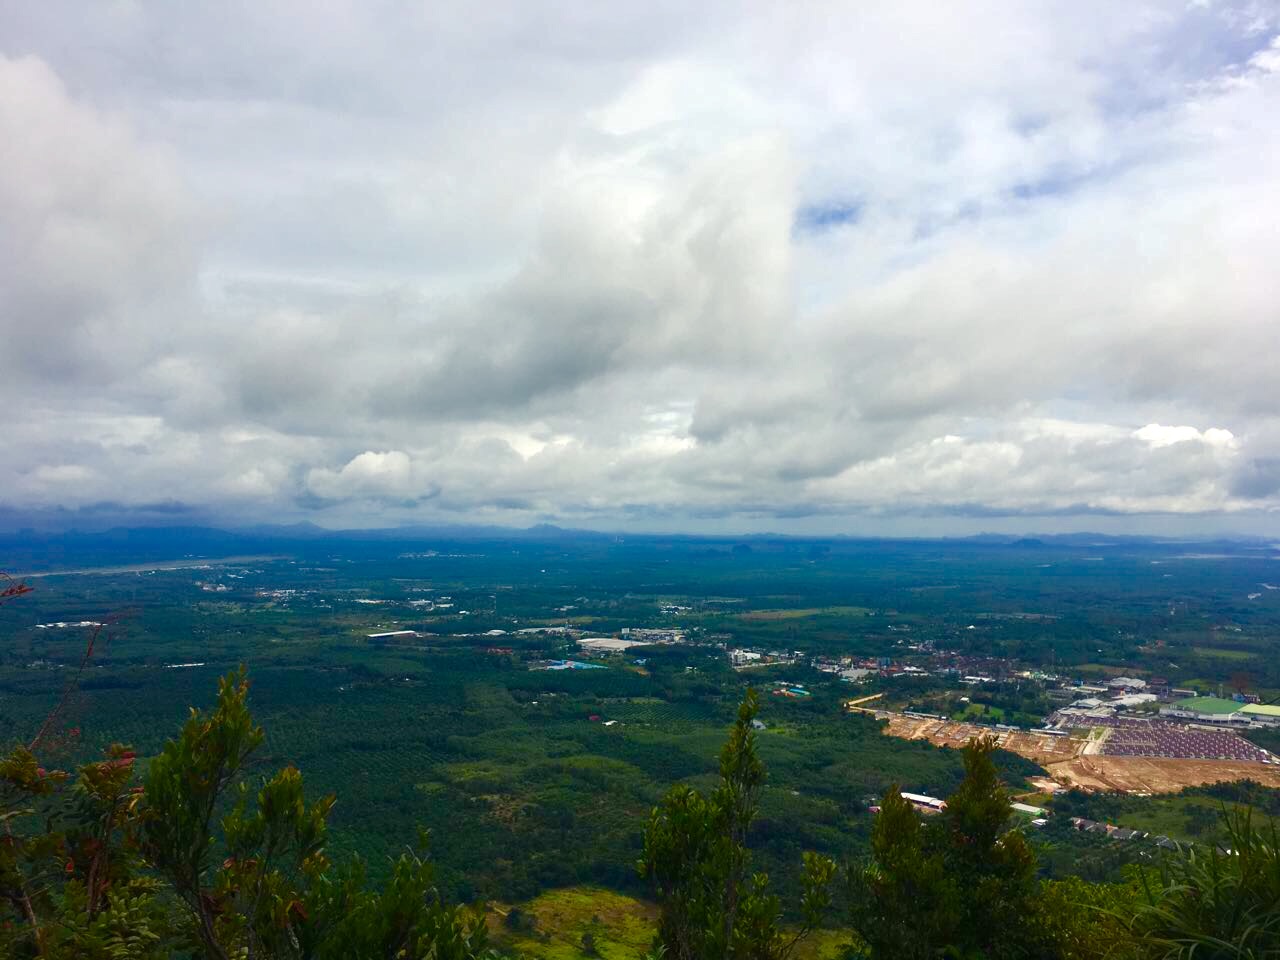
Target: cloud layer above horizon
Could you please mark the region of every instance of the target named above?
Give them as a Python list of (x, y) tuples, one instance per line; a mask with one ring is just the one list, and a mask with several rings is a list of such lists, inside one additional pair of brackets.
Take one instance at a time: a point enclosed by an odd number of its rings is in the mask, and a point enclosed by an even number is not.
[(651, 4), (294, 2), (184, 4), (0, 0), (0, 399), (9, 415), (0, 437), (0, 506), (17, 511), (147, 511), (241, 521), (357, 526), (413, 522), (562, 523), (601, 528), (914, 532), (998, 526), (1280, 532), (1280, 10), (1275, 2), (1093, 2)]

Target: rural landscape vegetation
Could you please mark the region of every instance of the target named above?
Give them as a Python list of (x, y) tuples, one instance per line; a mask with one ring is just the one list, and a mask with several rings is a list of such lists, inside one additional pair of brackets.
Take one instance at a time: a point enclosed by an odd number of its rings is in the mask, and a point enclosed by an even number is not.
[[(1267, 587), (1272, 547), (1234, 543), (1215, 556), (1152, 540), (878, 541), (616, 537), (543, 530), (521, 537), (291, 539), (220, 534), (53, 537), (13, 548), (25, 574), (7, 581), (0, 717), (13, 752), (4, 766), (6, 948), (15, 956), (345, 956), (645, 957), (924, 956), (1168, 956), (1199, 942), (1198, 956), (1268, 956), (1277, 943), (1273, 817), (1280, 812), (1280, 731), (1267, 712), (1243, 714), (1280, 696), (1274, 649), (1280, 593)], [(1229, 897), (1239, 916), (1184, 904), (1191, 896)], [(174, 545), (203, 539), (227, 552), (174, 555)], [(1129, 749), (1131, 727), (1165, 751)], [(69, 548), (98, 567), (61, 569)], [(1228, 713), (1182, 718), (1197, 702)]]

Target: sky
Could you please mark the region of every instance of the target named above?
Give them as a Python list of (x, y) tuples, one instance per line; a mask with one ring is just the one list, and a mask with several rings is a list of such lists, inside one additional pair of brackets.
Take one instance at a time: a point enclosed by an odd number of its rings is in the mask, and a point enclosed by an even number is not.
[(1280, 533), (1280, 0), (1004, 2), (511, 2), (0, 0), (0, 522), (315, 523), (329, 528), (461, 523), (667, 531), (910, 534), (1087, 530), (1163, 534)]

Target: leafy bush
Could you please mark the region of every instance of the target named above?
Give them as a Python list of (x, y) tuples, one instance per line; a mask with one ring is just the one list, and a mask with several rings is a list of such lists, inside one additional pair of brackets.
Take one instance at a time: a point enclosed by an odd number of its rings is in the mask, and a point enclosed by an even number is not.
[(1146, 944), (1149, 956), (1168, 960), (1203, 958), (1210, 960), (1256, 960), (1280, 957), (1280, 838), (1274, 820), (1263, 830), (1252, 824), (1253, 810), (1238, 809), (1226, 815), (1228, 838), (1225, 848), (1191, 849), (1164, 862), (1157, 884), (1146, 873), (1142, 877), (1143, 898), (1130, 924), (1135, 936)]

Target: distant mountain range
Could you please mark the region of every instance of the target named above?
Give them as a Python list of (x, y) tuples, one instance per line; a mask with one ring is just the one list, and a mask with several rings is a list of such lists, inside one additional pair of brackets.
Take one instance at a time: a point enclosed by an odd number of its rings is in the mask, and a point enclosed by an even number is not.
[(1025, 536), (990, 534), (954, 538), (812, 537), (771, 534), (746, 535), (618, 534), (541, 524), (524, 529), (477, 525), (422, 525), (372, 529), (330, 530), (308, 523), (284, 525), (256, 525), (240, 528), (194, 525), (117, 526), (108, 529), (51, 531), (26, 528), (0, 533), (0, 568), (15, 572), (121, 560), (149, 560), (260, 553), (313, 552), (326, 543), (365, 544), (394, 543), (403, 545), (520, 542), (524, 543), (603, 544), (617, 539), (630, 544), (665, 542), (708, 545), (722, 550), (735, 544), (774, 545), (785, 550), (808, 544), (921, 545), (1000, 549), (1057, 551), (1066, 550), (1148, 549), (1165, 553), (1184, 550), (1205, 554), (1246, 551), (1257, 556), (1280, 556), (1280, 547), (1264, 538), (1224, 538), (1197, 540), (1078, 533)]
[(0, 504), (0, 550), (48, 545), (159, 547), (181, 545), (185, 552), (242, 548), (248, 543), (313, 543), (327, 540), (351, 542), (420, 541), (605, 541), (621, 537), (628, 541), (662, 540), (719, 543), (807, 542), (901, 542), (966, 544), (1016, 547), (1024, 549), (1184, 544), (1199, 551), (1226, 547), (1259, 549), (1276, 546), (1275, 538), (1234, 535), (1198, 538), (1104, 534), (1091, 532), (1046, 534), (1033, 531), (1019, 534), (987, 533), (966, 536), (904, 537), (845, 535), (815, 536), (783, 533), (727, 534), (644, 533), (575, 529), (544, 522), (527, 528), (474, 524), (420, 524), (381, 528), (332, 529), (309, 523), (231, 525), (197, 507), (174, 501), (139, 506), (103, 503), (76, 508), (20, 509)]

